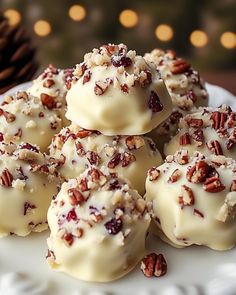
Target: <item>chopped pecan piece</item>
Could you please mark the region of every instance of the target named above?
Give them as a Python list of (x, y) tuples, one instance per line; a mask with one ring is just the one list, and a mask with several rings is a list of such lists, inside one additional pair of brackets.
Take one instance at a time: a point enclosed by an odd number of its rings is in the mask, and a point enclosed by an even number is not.
[(170, 183), (174, 183), (174, 182), (178, 181), (182, 174), (181, 170), (177, 169), (175, 169), (169, 178), (167, 182)]
[(219, 142), (220, 141), (214, 140), (212, 141), (209, 142), (211, 143), (207, 143), (207, 146), (210, 151), (214, 152), (215, 155), (223, 155), (223, 151), (221, 146)]
[(192, 189), (185, 185), (182, 185), (181, 188), (181, 193), (182, 193), (180, 197), (178, 199), (179, 203), (183, 209), (184, 206), (191, 206), (193, 205), (195, 200), (194, 199), (194, 195)]
[(190, 64), (189, 63), (182, 59), (178, 59), (174, 61), (172, 65), (171, 70), (172, 74), (177, 75), (177, 74), (181, 74), (185, 72), (190, 68)]
[(203, 120), (201, 119), (194, 118), (190, 117), (186, 117), (185, 121), (186, 121), (189, 127), (191, 127), (198, 128), (203, 126)]
[(192, 136), (192, 138), (195, 142), (197, 146), (202, 146), (204, 142), (204, 135), (203, 130), (199, 129), (198, 129), (193, 132), (191, 138)]
[(92, 151), (89, 151), (85, 154), (87, 154), (87, 158), (90, 164), (93, 165), (98, 165), (101, 158), (100, 157), (96, 152)]
[(187, 172), (186, 176), (188, 181), (195, 183), (200, 183), (205, 181), (208, 176), (210, 171), (211, 171), (211, 167), (204, 161), (203, 160), (198, 162), (197, 161), (196, 165), (192, 166)]
[(136, 161), (136, 158), (133, 154), (126, 152), (122, 155), (122, 167), (125, 167), (129, 165), (133, 162)]
[(76, 137), (81, 138), (81, 139), (87, 137), (92, 134), (92, 131), (83, 129), (80, 130), (76, 133)]
[(24, 211), (23, 209), (24, 213), (24, 216), (31, 212), (32, 210), (36, 208), (37, 207), (33, 204), (28, 203), (30, 202), (25, 202), (24, 205)]
[(194, 215), (198, 216), (199, 217), (204, 218), (204, 214), (200, 211), (198, 209), (194, 209)]
[(126, 137), (125, 141), (127, 146), (129, 150), (138, 149), (145, 145), (145, 143), (144, 139), (140, 136), (130, 136)]
[(70, 233), (65, 233), (62, 237), (62, 239), (64, 243), (67, 247), (71, 246), (73, 244), (74, 238), (72, 234)]
[(141, 270), (146, 277), (151, 277), (155, 276), (156, 277), (160, 277), (166, 274), (167, 272), (167, 264), (165, 259), (163, 255), (162, 254), (150, 253), (143, 258), (141, 262)]
[(225, 188), (225, 187), (221, 182), (219, 178), (220, 177), (214, 176), (213, 176), (209, 178), (204, 182), (204, 187), (203, 185), (204, 190), (211, 193), (215, 193), (223, 191)]
[(66, 218), (69, 223), (71, 220), (77, 221), (75, 220), (78, 220), (77, 215), (74, 208), (72, 209), (68, 212), (68, 213)]
[(190, 145), (191, 143), (191, 139), (189, 133), (184, 133), (184, 134), (180, 136), (179, 140), (179, 144), (182, 145)]
[(13, 114), (8, 112), (1, 109), (0, 110), (0, 116), (2, 116), (2, 114), (5, 118), (8, 124), (9, 123), (14, 122), (16, 118), (17, 117)]
[(236, 180), (233, 180), (230, 187), (230, 192), (236, 192)]
[(43, 82), (43, 86), (46, 88), (50, 88), (55, 84), (54, 80), (50, 79), (48, 79)]
[(103, 95), (108, 88), (108, 86), (109, 86), (107, 82), (101, 81), (97, 81), (95, 84), (94, 90), (95, 94), (101, 96), (99, 95)]
[(159, 171), (156, 167), (152, 167), (152, 168), (148, 170), (148, 177), (149, 181), (153, 181), (157, 180), (160, 174), (160, 169)]
[(121, 155), (122, 154), (118, 153), (108, 162), (108, 165), (107, 163), (108, 168), (113, 169), (121, 162)]
[(87, 182), (87, 180), (88, 179), (85, 178), (81, 179), (79, 186), (79, 187), (82, 192), (87, 191), (89, 190)]
[(0, 185), (7, 187), (11, 187), (12, 186), (13, 176), (6, 167), (2, 172), (2, 174), (0, 176)]
[(79, 190), (75, 188), (72, 188), (68, 190), (69, 197), (69, 201), (72, 206), (81, 205), (86, 201), (85, 197), (83, 195)]
[(41, 101), (44, 106), (45, 106), (50, 110), (54, 109), (54, 107), (55, 109), (57, 104), (56, 100), (56, 97), (51, 96), (45, 93), (41, 93), (40, 96)]
[(83, 79), (83, 84), (84, 84), (90, 81), (91, 77), (91, 71), (87, 70), (84, 74)]
[(178, 151), (175, 155), (174, 158), (175, 162), (181, 165), (184, 165), (188, 163), (189, 161), (189, 156), (187, 151), (185, 150), (180, 150), (182, 151)]

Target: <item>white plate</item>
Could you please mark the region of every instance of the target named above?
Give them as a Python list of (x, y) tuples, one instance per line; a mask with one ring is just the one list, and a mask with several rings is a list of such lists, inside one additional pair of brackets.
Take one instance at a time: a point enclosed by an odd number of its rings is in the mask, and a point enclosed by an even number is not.
[[(69, 277), (64, 274), (51, 271), (46, 262), (45, 258), (47, 250), (46, 247), (46, 239), (49, 234), (48, 231), (40, 234), (32, 234), (28, 237), (24, 238), (13, 236), (0, 240), (0, 295), (113, 295), (185, 295), (236, 295), (236, 249), (224, 252), (218, 252), (202, 247), (193, 246), (185, 249), (176, 249), (161, 242), (158, 238), (151, 236), (148, 238), (147, 245), (148, 251), (154, 251), (158, 253), (163, 253), (166, 258), (168, 265), (168, 271), (167, 275), (161, 278), (157, 278), (149, 279), (145, 278), (139, 269), (139, 266), (127, 276), (115, 282), (104, 284), (95, 284), (82, 282)], [(207, 87), (210, 94), (210, 105), (215, 106), (225, 103), (236, 109), (236, 98), (225, 90), (219, 87), (207, 84)], [(30, 84), (23, 84), (20, 88), (24, 89)], [(19, 87), (13, 89), (13, 91), (19, 90)], [(12, 90), (7, 92), (12, 93)]]

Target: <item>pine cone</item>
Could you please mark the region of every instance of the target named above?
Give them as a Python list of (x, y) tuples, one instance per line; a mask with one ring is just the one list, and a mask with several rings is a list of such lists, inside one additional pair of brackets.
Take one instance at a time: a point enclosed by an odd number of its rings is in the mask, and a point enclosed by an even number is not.
[(4, 16), (0, 15), (0, 95), (6, 91), (16, 85), (22, 83), (31, 79), (38, 68), (38, 64), (35, 60), (35, 48), (32, 46), (30, 38), (27, 35), (25, 31), (20, 25), (14, 26), (10, 26), (8, 20)]

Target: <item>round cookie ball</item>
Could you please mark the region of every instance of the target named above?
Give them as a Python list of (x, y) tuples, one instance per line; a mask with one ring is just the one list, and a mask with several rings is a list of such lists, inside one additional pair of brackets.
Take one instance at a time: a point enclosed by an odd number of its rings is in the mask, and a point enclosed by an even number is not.
[(63, 184), (59, 193), (52, 202), (48, 212), (48, 221), (51, 232), (50, 236), (47, 241), (49, 250), (47, 260), (53, 269), (64, 272), (76, 278), (87, 281), (102, 282), (111, 281), (119, 278), (123, 276), (133, 269), (143, 256), (145, 252), (145, 240), (150, 221), (150, 217), (147, 211), (147, 204), (136, 191), (129, 188), (128, 184), (118, 178), (115, 173), (110, 174), (105, 170), (92, 167), (75, 179), (71, 179)]
[(59, 113), (62, 120), (62, 127), (67, 126), (71, 123), (65, 118), (66, 106), (66, 102), (65, 98), (67, 91), (66, 85), (68, 80), (71, 78), (73, 70), (71, 69), (59, 69), (53, 66), (54, 65), (49, 65), (33, 82), (32, 86), (27, 90), (31, 95), (40, 98), (43, 104), (44, 104), (50, 109), (57, 109)]
[(98, 130), (103, 134), (108, 136), (120, 134), (121, 135), (139, 135), (149, 132), (167, 118), (171, 114), (172, 104), (168, 92), (163, 81), (157, 72), (154, 67), (148, 65), (142, 57), (137, 55), (135, 51), (128, 50), (124, 44), (114, 45), (105, 45), (86, 54), (82, 63), (77, 65), (73, 74), (71, 85), (66, 97), (68, 108), (66, 115), (68, 119), (82, 127), (91, 130)]
[(44, 155), (40, 153), (38, 147), (35, 146), (28, 143), (23, 143), (17, 147), (15, 144), (8, 144), (1, 142), (0, 147), (1, 158), (0, 161), (0, 237), (3, 237), (13, 233), (20, 236), (25, 236), (33, 232), (40, 232), (47, 229), (47, 212), (53, 196), (58, 192), (57, 186), (58, 182), (57, 178), (49, 165), (47, 165)]
[(161, 150), (165, 142), (169, 140), (170, 136), (174, 134), (177, 130), (179, 120), (192, 109), (195, 107), (208, 105), (208, 95), (203, 81), (200, 76), (198, 71), (192, 68), (191, 64), (182, 58), (178, 57), (173, 50), (164, 51), (160, 49), (155, 49), (149, 53), (145, 53), (144, 57), (147, 62), (152, 63), (160, 74), (166, 85), (171, 97), (173, 105), (173, 109), (170, 117), (156, 128), (150, 135)]
[(215, 250), (228, 250), (235, 246), (236, 242), (236, 161), (222, 156), (217, 156), (213, 155), (206, 157), (197, 152), (193, 157), (189, 157), (187, 151), (182, 150), (177, 152), (174, 156), (168, 156), (165, 163), (157, 168), (155, 167), (149, 170), (146, 182), (146, 199), (153, 202), (154, 219), (155, 227), (154, 231), (166, 242), (176, 247), (186, 247), (194, 244), (206, 246)]
[(61, 130), (59, 134), (55, 135), (50, 146), (50, 156), (58, 162), (60, 174), (67, 179), (76, 177), (90, 165), (105, 166), (112, 172), (116, 172), (130, 184), (132, 188), (137, 189), (140, 194), (143, 195), (145, 191), (145, 181), (147, 172), (150, 167), (154, 165), (160, 165), (162, 162), (162, 157), (151, 139), (144, 136), (106, 136), (96, 131), (91, 131), (82, 129), (76, 125), (73, 124), (68, 127)]
[(189, 154), (193, 155), (194, 151), (198, 151), (207, 156), (211, 154), (218, 155), (223, 155), (231, 158), (236, 159), (236, 113), (229, 107), (223, 104), (221, 107), (215, 108), (200, 108), (193, 111), (180, 120), (179, 125), (179, 130), (175, 136), (165, 146), (164, 151), (165, 155), (174, 154), (177, 150), (182, 149), (188, 150)]
[(6, 142), (11, 142), (20, 143), (24, 141), (39, 146), (41, 151), (46, 151), (51, 141), (54, 134), (58, 133), (61, 128), (61, 120), (59, 116), (54, 112), (44, 107), (40, 100), (36, 97), (34, 97), (25, 92), (18, 92), (14, 97), (10, 96), (6, 96), (4, 100), (0, 106), (0, 140), (4, 140)]

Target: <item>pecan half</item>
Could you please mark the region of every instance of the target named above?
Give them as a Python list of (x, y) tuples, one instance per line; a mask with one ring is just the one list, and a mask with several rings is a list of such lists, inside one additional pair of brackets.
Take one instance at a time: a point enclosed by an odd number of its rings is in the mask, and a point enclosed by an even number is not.
[(0, 185), (7, 187), (11, 187), (12, 186), (13, 176), (6, 167), (2, 172), (2, 174), (0, 176)]
[(190, 64), (188, 62), (183, 59), (178, 59), (174, 61), (172, 65), (171, 70), (172, 74), (177, 75), (175, 74), (180, 74), (185, 72), (190, 68)]
[(154, 276), (156, 277), (160, 277), (166, 274), (167, 272), (167, 264), (165, 259), (163, 255), (162, 254), (150, 253), (143, 258), (141, 262), (141, 270), (145, 276), (149, 278)]
[(184, 133), (184, 134), (180, 136), (179, 140), (179, 144), (182, 145), (190, 145), (191, 143), (191, 139), (189, 133)]
[(181, 195), (178, 199), (179, 203), (183, 209), (184, 206), (191, 206), (193, 205), (195, 200), (194, 199), (194, 195), (192, 189), (185, 185), (182, 185), (181, 188)]
[(204, 190), (211, 193), (215, 193), (223, 191), (225, 188), (225, 187), (221, 182), (219, 178), (220, 177), (214, 176), (213, 176), (209, 178), (204, 182), (204, 187), (203, 185)]

